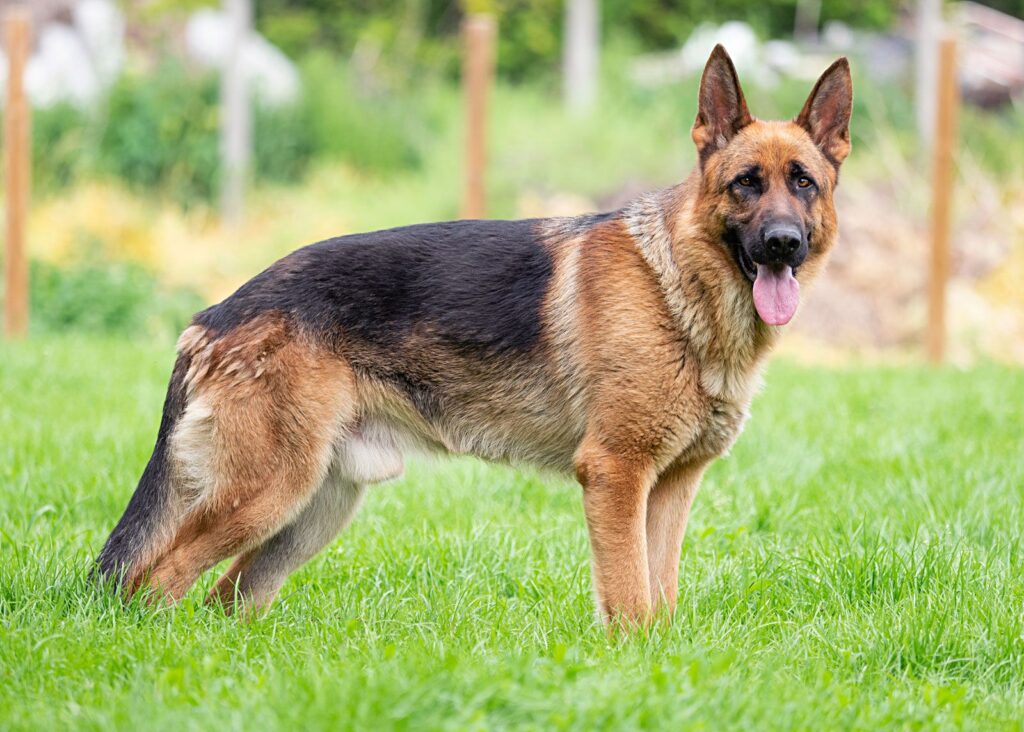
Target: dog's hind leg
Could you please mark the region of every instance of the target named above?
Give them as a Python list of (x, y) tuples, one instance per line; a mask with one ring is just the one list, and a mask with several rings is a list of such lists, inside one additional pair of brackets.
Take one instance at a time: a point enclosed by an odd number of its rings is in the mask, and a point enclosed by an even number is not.
[(179, 345), (179, 354), (169, 383), (157, 439), (153, 452), (127, 508), (105, 543), (98, 557), (92, 575), (98, 580), (111, 582), (131, 592), (136, 588), (142, 574), (156, 556), (163, 552), (172, 540), (186, 508), (178, 493), (170, 458), (170, 443), (173, 432), (180, 422), (186, 407), (186, 377), (190, 364), (190, 355), (187, 349), (190, 334), (187, 330)]
[(247, 552), (265, 542), (301, 513), (326, 478), (337, 433), (355, 417), (354, 375), (343, 361), (290, 334), (273, 321), (227, 335), (212, 356), (214, 362), (195, 389), (195, 400), (188, 408), (201, 408), (207, 419), (190, 422), (187, 410), (182, 425), (194, 425), (194, 434), (184, 429), (175, 434), (173, 450), (179, 472), (189, 478), (197, 494), (168, 551), (156, 560), (148, 574), (149, 584), (165, 597), (177, 601), (203, 572), (227, 557)]
[(211, 590), (208, 601), (221, 603), (228, 610), (234, 609), (236, 601), (250, 609), (262, 609), (270, 604), (290, 574), (308, 561), (332, 541), (351, 520), (358, 508), (366, 488), (339, 474), (339, 468), (335, 465), (322, 485), (299, 514), (263, 544), (239, 556)]
[(303, 510), (266, 542), (240, 556), (220, 579), (209, 595), (209, 601), (219, 601), (230, 610), (238, 599), (246, 606), (257, 609), (268, 606), (289, 574), (310, 559), (334, 538), (352, 520), (367, 486), (398, 477), (404, 468), (400, 444), (396, 434), (385, 423), (366, 421), (348, 426), (335, 444), (332, 462), (327, 477)]

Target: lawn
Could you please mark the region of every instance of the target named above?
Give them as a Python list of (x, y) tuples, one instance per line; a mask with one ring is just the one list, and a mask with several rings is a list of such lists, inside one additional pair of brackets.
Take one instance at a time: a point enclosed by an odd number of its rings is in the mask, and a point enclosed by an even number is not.
[(165, 729), (438, 728), (462, 729), (733, 728), (1019, 728), (1024, 714), (1024, 508), (1024, 372), (990, 364), (970, 370), (866, 367), (825, 370), (778, 362), (736, 449), (710, 471), (696, 503), (684, 549), (679, 609), (671, 626), (628, 640), (610, 640), (594, 621), (589, 588), (588, 552), (578, 488), (564, 479), (465, 460), (414, 461), (402, 480), (374, 489), (350, 530), (291, 580), (268, 615), (246, 624), (200, 604), (210, 576), (175, 610), (127, 606), (88, 587), (85, 570), (128, 499), (151, 448), (172, 353), (170, 345), (51, 337), (21, 345), (0, 344), (0, 729)]

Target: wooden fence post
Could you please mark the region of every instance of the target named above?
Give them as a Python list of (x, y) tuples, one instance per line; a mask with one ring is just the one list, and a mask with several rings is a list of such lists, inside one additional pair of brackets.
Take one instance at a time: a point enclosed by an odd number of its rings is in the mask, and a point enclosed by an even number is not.
[(463, 24), (464, 47), (463, 84), (466, 108), (465, 186), (461, 215), (467, 219), (483, 218), (486, 214), (485, 174), (486, 168), (486, 139), (487, 101), (493, 76), (496, 24), (493, 16), (482, 14), (473, 14), (466, 17)]
[(939, 45), (938, 86), (932, 167), (933, 189), (931, 208), (931, 250), (928, 289), (927, 353), (930, 362), (939, 363), (944, 359), (946, 347), (946, 305), (947, 287), (950, 271), (950, 248), (954, 177), (954, 151), (956, 143), (956, 121), (958, 101), (956, 70), (956, 41), (952, 35), (944, 35)]
[(31, 108), (25, 94), (23, 77), (29, 51), (31, 35), (31, 23), (28, 8), (16, 6), (8, 11), (4, 20), (8, 71), (5, 113), (4, 144), (6, 203), (5, 332), (8, 338), (24, 338), (28, 331), (29, 306), (28, 299), (29, 276), (25, 240), (30, 184)]

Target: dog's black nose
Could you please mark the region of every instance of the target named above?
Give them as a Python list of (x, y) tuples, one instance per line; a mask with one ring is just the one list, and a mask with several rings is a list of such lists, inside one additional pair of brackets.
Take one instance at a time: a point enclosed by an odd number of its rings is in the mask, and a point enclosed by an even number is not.
[(802, 233), (793, 226), (775, 227), (766, 232), (764, 238), (765, 249), (770, 261), (775, 262), (786, 262), (799, 249), (802, 243)]

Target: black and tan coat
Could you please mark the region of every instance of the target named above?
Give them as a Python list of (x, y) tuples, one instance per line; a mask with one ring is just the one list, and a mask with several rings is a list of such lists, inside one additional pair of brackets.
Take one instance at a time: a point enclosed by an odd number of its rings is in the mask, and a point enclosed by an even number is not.
[(100, 572), (132, 592), (146, 586), (171, 599), (180, 598), (204, 571), (227, 557), (238, 557), (210, 593), (212, 598), (262, 607), (272, 599), (288, 574), (329, 543), (351, 518), (367, 486), (399, 475), (408, 450), (426, 450), (543, 466), (579, 477), (591, 542), (596, 598), (603, 618), (643, 623), (662, 605), (675, 606), (681, 543), (691, 503), (707, 464), (728, 449), (742, 429), (764, 358), (781, 329), (764, 321), (792, 315), (791, 295), (815, 276), (837, 236), (832, 192), (849, 145), (850, 75), (844, 59), (827, 70), (795, 122), (760, 122), (749, 116), (731, 61), (717, 47), (704, 73), (694, 137), (701, 163), (683, 184), (644, 196), (615, 213), (533, 221), (470, 221), (414, 226), (323, 241), (286, 256), (221, 303), (199, 314), (181, 337), (156, 446), (133, 498), (98, 559)]

